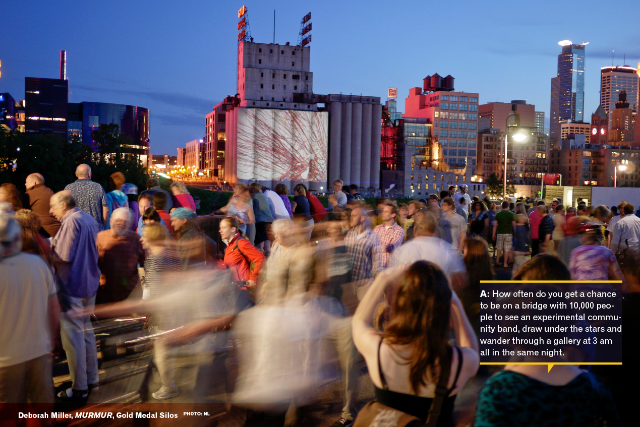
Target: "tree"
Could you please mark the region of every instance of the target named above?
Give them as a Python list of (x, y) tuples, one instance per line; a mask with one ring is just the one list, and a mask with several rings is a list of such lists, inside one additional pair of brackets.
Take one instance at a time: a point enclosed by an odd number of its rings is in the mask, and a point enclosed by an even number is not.
[[(503, 192), (503, 183), (494, 172), (489, 178), (487, 182), (486, 192), (492, 197), (501, 199)], [(513, 184), (507, 182), (507, 186), (506, 190), (507, 194), (514, 194), (516, 190)]]
[[(86, 163), (92, 167), (92, 179), (101, 184), (109, 191), (107, 184), (109, 175), (117, 171), (124, 173), (128, 182), (136, 185), (140, 188), (145, 188), (148, 177), (146, 173), (146, 165), (142, 165), (135, 156), (125, 154), (121, 146), (115, 147), (114, 144), (122, 141), (126, 144), (127, 139), (117, 131), (117, 125), (102, 125), (107, 127), (105, 131), (96, 135), (100, 138), (104, 137), (100, 142), (102, 151), (95, 152), (76, 137), (69, 140), (59, 135), (47, 134), (25, 134), (13, 131), (0, 131), (0, 183), (12, 182), (21, 192), (25, 191), (24, 185), (27, 175), (37, 172), (45, 176), (45, 185), (58, 192), (75, 179), (75, 169), (79, 164)], [(108, 155), (107, 151), (114, 147), (114, 155)]]

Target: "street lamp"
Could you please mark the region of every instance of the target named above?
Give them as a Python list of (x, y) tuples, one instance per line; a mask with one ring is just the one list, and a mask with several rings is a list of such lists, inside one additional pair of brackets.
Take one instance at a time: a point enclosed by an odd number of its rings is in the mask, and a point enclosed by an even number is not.
[(617, 170), (619, 170), (622, 172), (626, 171), (627, 169), (626, 163), (628, 162), (627, 160), (623, 160), (620, 162), (624, 163), (614, 167), (614, 188), (618, 187), (617, 186)]
[(513, 125), (510, 127), (514, 127), (518, 130), (512, 135), (513, 142), (523, 142), (528, 139), (528, 135), (524, 129), (519, 129), (520, 122), (519, 115), (517, 111), (513, 110), (506, 120), (505, 132), (504, 139), (504, 161), (503, 184), (503, 201), (506, 197), (507, 177), (507, 148), (509, 124), (510, 119), (513, 118)]

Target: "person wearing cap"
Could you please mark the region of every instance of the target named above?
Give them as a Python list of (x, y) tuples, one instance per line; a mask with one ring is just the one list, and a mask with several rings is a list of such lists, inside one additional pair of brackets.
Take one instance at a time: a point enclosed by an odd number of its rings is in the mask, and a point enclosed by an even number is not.
[(135, 232), (140, 218), (142, 214), (139, 212), (138, 197), (138, 189), (136, 185), (130, 183), (126, 183), (122, 186), (121, 191), (127, 196), (129, 208), (132, 214), (132, 221), (130, 229)]
[(177, 254), (181, 261), (183, 270), (196, 266), (212, 263), (217, 253), (217, 244), (201, 230), (199, 221), (195, 213), (187, 208), (182, 207), (174, 209), (171, 213), (170, 220), (171, 224), (177, 239)]
[(467, 192), (468, 188), (466, 184), (460, 184), (459, 187), (460, 191), (454, 195), (453, 199), (455, 200), (458, 205), (461, 205), (460, 201), (460, 197), (465, 199), (465, 203), (463, 206), (464, 209), (467, 214), (467, 218), (468, 216), (469, 207), (471, 204), (471, 199), (468, 193)]

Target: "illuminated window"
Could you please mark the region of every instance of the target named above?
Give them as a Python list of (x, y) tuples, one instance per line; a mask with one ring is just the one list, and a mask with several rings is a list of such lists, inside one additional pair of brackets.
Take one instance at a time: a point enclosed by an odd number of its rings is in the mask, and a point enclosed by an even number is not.
[(414, 176), (415, 175), (411, 174), (411, 180), (414, 180)]
[(429, 180), (429, 176), (427, 175), (425, 175), (425, 180), (428, 181)]
[(421, 184), (418, 184), (417, 188), (420, 190), (421, 188)]

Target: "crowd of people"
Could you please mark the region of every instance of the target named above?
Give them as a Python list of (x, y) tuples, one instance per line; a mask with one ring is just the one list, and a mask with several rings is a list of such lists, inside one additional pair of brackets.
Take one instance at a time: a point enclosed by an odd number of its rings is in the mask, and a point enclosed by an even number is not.
[[(236, 184), (227, 205), (209, 214), (216, 217), (223, 248), (204, 232), (185, 184), (173, 182), (170, 195), (152, 178), (140, 195), (119, 171), (110, 176), (108, 193), (92, 179), (89, 165), (79, 165), (76, 171), (77, 180), (55, 195), (38, 172), (28, 176), (23, 196), (12, 183), (0, 186), (0, 380), (0, 402), (54, 402), (51, 353), (59, 335), (73, 385), (56, 393), (55, 399), (82, 402), (101, 384), (91, 314), (101, 318), (149, 313), (154, 336), (154, 363), (162, 385), (151, 397), (166, 401), (184, 393), (196, 401), (205, 401), (213, 386), (222, 384), (230, 402), (249, 403), (264, 383), (263, 400), (277, 400), (287, 408), (286, 424), (295, 425), (312, 372), (308, 366), (296, 370), (294, 360), (309, 364), (318, 353), (311, 350), (297, 358), (286, 352), (301, 351), (297, 340), (320, 341), (336, 351), (342, 372), (343, 408), (335, 426), (364, 425), (372, 409), (368, 406), (360, 413), (356, 398), (359, 357), (365, 359), (378, 402), (422, 421), (438, 416), (437, 426), (454, 426), (454, 401), (469, 379), (479, 376), (480, 281), (494, 279), (497, 269), (512, 267), (514, 280), (622, 280), (622, 285), (610, 284), (625, 294), (624, 313), (637, 313), (640, 291), (639, 248), (640, 222), (630, 202), (611, 208), (580, 203), (567, 209), (558, 201), (527, 200), (497, 201), (468, 195), (466, 184), (404, 205), (382, 197), (369, 207), (356, 188), (336, 179), (326, 208), (304, 184), (295, 184), (291, 200), (286, 185), (280, 183), (272, 190), (258, 184)], [(613, 382), (619, 371), (609, 376), (612, 393), (596, 375), (574, 366), (565, 366), (509, 365), (487, 381), (479, 396), (474, 425), (547, 425), (544, 416), (553, 417), (561, 425), (592, 425), (597, 418), (609, 425), (621, 425), (619, 410), (631, 411), (628, 395), (618, 395)], [(188, 363), (198, 372), (192, 385), (180, 383), (175, 374), (176, 361), (185, 355), (179, 348), (199, 354)], [(227, 369), (228, 358), (241, 351), (247, 352), (238, 375)], [(624, 341), (626, 355), (638, 349), (638, 337)], [(290, 371), (289, 382), (283, 382), (282, 368)], [(248, 343), (228, 345), (244, 337)]]

